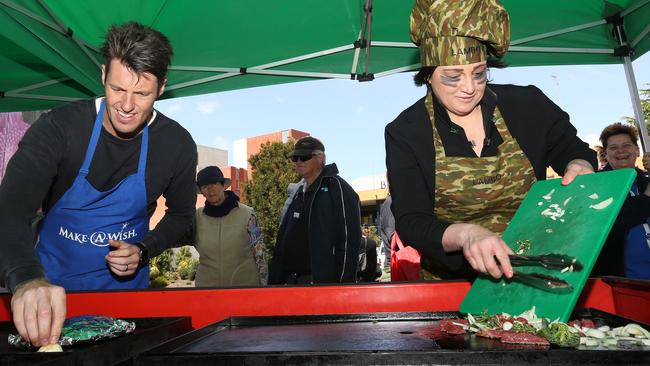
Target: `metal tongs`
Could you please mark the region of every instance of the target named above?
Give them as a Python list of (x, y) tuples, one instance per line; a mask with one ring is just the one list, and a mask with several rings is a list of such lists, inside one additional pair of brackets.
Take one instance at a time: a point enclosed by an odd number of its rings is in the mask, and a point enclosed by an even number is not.
[[(578, 271), (582, 270), (583, 266), (576, 258), (567, 255), (550, 253), (534, 256), (508, 255), (512, 266), (540, 266), (551, 270), (574, 271)], [(512, 279), (533, 287), (547, 291), (557, 293), (569, 293), (573, 291), (573, 287), (567, 282), (559, 278), (538, 273), (525, 273), (514, 270)]]

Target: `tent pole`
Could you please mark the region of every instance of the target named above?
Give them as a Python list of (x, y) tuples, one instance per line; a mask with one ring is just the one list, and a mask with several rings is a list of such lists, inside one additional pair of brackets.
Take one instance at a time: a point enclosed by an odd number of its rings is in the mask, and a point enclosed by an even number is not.
[(642, 148), (643, 152), (648, 152), (650, 147), (648, 134), (646, 121), (645, 121), (642, 108), (635, 77), (630, 57), (625, 55), (623, 58), (625, 71), (628, 87), (632, 101), (635, 118), (638, 130), (640, 133)]
[(634, 50), (629, 44), (624, 26), (624, 18), (629, 12), (623, 13), (618, 13), (607, 17), (607, 23), (613, 25), (613, 34), (619, 46), (615, 51), (615, 55), (620, 56), (623, 61), (624, 68), (629, 91), (631, 98), (637, 126), (641, 139), (642, 151), (647, 152), (650, 147), (648, 137), (647, 125), (644, 117), (632, 64), (631, 60), (631, 56)]

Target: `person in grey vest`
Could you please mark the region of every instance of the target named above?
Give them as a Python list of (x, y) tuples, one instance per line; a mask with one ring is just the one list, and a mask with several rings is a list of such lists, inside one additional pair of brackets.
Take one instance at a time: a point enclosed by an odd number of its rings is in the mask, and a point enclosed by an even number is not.
[(200, 256), (195, 282), (196, 287), (251, 286), (267, 285), (267, 266), (264, 242), (261, 229), (258, 225), (258, 220), (252, 208), (239, 202), (239, 198), (234, 192), (225, 190), (230, 186), (231, 180), (225, 177), (220, 169), (215, 166), (208, 166), (197, 173), (197, 185), (201, 193), (206, 199), (205, 206), (196, 210), (195, 219), (193, 227), (193, 243)]

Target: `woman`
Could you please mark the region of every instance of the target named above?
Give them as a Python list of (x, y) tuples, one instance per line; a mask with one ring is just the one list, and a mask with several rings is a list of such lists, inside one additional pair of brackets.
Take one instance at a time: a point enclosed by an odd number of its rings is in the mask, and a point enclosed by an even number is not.
[(426, 84), (428, 91), (426, 96), (404, 111), (385, 130), (388, 178), (393, 202), (392, 209), (396, 219), (396, 229), (403, 241), (421, 251), (423, 268), (443, 278), (473, 277), (476, 270), (496, 278), (513, 276), (508, 256), (513, 251), (499, 238), (534, 181), (544, 179), (547, 165), (564, 174), (562, 184), (568, 184), (578, 175), (592, 173), (596, 165), (595, 152), (579, 139), (566, 114), (537, 88), (487, 84), (488, 59), (497, 59), (504, 55), (509, 46), (509, 21), (507, 13), (497, 0), (449, 1), (417, 0), (411, 16), (411, 39), (420, 47), (422, 69), (415, 77), (416, 84)]
[(638, 132), (634, 127), (620, 123), (615, 123), (606, 127), (601, 133), (600, 138), (604, 153), (606, 164), (602, 171), (608, 171), (629, 168), (636, 169), (637, 176), (604, 245), (591, 274), (600, 276), (605, 275), (622, 276), (639, 279), (650, 279), (650, 178), (647, 172), (649, 155), (645, 155), (643, 160), (646, 171), (636, 168), (635, 164), (640, 152), (638, 145)]

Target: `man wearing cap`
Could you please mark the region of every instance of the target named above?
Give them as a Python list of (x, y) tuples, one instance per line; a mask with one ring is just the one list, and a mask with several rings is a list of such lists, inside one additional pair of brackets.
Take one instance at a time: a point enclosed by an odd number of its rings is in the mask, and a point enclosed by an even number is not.
[(498, 0), (417, 0), (412, 11), (410, 25), (412, 41), (419, 46), (422, 67), (415, 77), (416, 84), (428, 86), (426, 96), (401, 113), (385, 130), (387, 172), (397, 230), (402, 240), (420, 251), (422, 267), (437, 277), (450, 278), (473, 278), (477, 272), (487, 273), (496, 278), (513, 276), (508, 256), (513, 251), (499, 238), (534, 181), (545, 179), (547, 166), (563, 174), (563, 184), (569, 184), (577, 175), (592, 173), (596, 166), (595, 152), (578, 138), (567, 114), (551, 101), (537, 87), (488, 84), (487, 75), (489, 65), (499, 65), (509, 46), (509, 16)]
[(357, 194), (348, 183), (339, 176), (336, 164), (325, 165), (326, 158), (324, 144), (316, 138), (309, 136), (298, 139), (290, 156), (296, 165), (296, 171), (302, 179), (297, 183), (290, 183), (288, 189), (288, 197), (281, 212), (280, 226), (272, 259), (269, 270), (269, 284), (299, 284), (355, 282), (361, 236), (359, 199)]
[(249, 286), (267, 285), (267, 267), (264, 243), (261, 229), (258, 225), (258, 220), (252, 208), (239, 202), (239, 198), (234, 192), (225, 190), (230, 186), (231, 180), (225, 177), (220, 169), (215, 166), (208, 166), (197, 173), (197, 186), (206, 200), (204, 207), (197, 209), (194, 223), (191, 230), (190, 241), (196, 248), (200, 256), (195, 282), (196, 287)]

